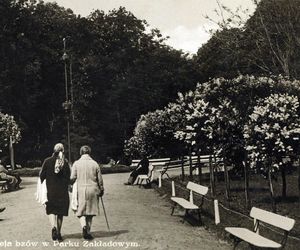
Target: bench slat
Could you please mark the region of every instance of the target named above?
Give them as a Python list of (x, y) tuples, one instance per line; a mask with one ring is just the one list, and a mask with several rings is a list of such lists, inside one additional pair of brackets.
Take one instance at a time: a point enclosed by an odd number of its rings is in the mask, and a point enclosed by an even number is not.
[(149, 159), (149, 162), (161, 162), (170, 161), (171, 158), (159, 158), (155, 159)]
[(199, 207), (194, 204), (183, 198), (177, 197), (171, 197), (171, 200), (177, 203), (181, 206), (186, 209), (199, 209)]
[[(163, 165), (170, 161), (171, 158), (159, 158), (155, 159), (149, 159), (149, 163), (151, 164), (152, 163)], [(135, 159), (131, 161), (131, 165), (129, 166), (134, 167), (138, 165), (138, 164), (141, 160), (142, 159)]]
[(188, 182), (187, 187), (189, 189), (202, 195), (206, 195), (208, 191), (208, 187), (197, 184), (192, 182)]
[(149, 179), (149, 176), (147, 175), (138, 175), (138, 178), (141, 179)]
[(258, 247), (271, 248), (280, 248), (281, 246), (282, 245), (278, 243), (268, 239), (246, 228), (234, 227), (226, 227), (225, 230), (231, 234), (253, 245)]
[(251, 217), (267, 223), (276, 227), (278, 227), (284, 230), (289, 231), (292, 229), (295, 223), (295, 220), (284, 216), (280, 215), (267, 211), (254, 207), (251, 210), (250, 215)]

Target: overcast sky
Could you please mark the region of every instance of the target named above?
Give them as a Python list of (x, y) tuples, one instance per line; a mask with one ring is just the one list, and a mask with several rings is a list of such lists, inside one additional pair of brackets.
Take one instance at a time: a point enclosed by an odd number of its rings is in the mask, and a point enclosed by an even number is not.
[[(102, 10), (106, 13), (115, 8), (117, 9), (121, 6), (125, 7), (128, 11), (132, 12), (138, 19), (145, 19), (151, 28), (158, 28), (164, 36), (171, 36), (166, 43), (177, 49), (181, 49), (185, 52), (192, 53), (196, 53), (199, 47), (209, 39), (209, 35), (207, 31), (215, 26), (213, 23), (208, 21), (204, 16), (208, 15), (216, 21), (217, 17), (213, 10), (218, 9), (217, 0), (54, 0), (43, 0), (46, 2), (56, 2), (61, 6), (72, 9), (75, 14), (86, 16), (94, 10), (98, 9)], [(249, 9), (251, 13), (254, 9), (254, 6), (251, 0), (218, 0), (223, 4), (229, 7), (233, 10), (240, 6), (244, 9)]]

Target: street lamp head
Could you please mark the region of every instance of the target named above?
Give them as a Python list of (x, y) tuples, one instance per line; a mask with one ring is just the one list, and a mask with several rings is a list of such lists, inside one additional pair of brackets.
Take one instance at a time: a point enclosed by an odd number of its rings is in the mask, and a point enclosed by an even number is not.
[(65, 51), (62, 57), (63, 60), (65, 61), (69, 58), (66, 52)]
[(68, 100), (66, 101), (62, 104), (63, 109), (67, 112), (71, 110), (72, 106), (72, 105), (71, 101)]

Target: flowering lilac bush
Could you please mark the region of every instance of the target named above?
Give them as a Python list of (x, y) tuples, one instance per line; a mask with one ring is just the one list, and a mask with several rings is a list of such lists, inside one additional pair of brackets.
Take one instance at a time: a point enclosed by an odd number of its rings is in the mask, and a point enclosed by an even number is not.
[(293, 154), (294, 148), (294, 143), (293, 139), (299, 132), (300, 127), (299, 110), (299, 101), (297, 96), (285, 94), (273, 94), (268, 97), (258, 101), (258, 103), (254, 108), (252, 113), (249, 117), (249, 121), (244, 127), (244, 137), (247, 142), (247, 149), (249, 152), (249, 157), (252, 162), (259, 160), (260, 161), (265, 161), (267, 157), (272, 157), (276, 164), (281, 165), (284, 157)]
[(13, 143), (18, 143), (21, 139), (21, 134), (20, 129), (14, 119), (14, 117), (7, 114), (0, 113), (0, 148), (1, 150), (4, 148), (8, 146), (10, 137), (11, 135)]
[[(300, 93), (300, 81), (287, 79), (281, 76), (262, 77), (246, 76), (240, 76), (233, 79), (216, 78), (204, 83), (197, 85), (196, 89), (185, 94), (180, 93), (176, 102), (170, 104), (163, 110), (153, 112), (141, 117), (134, 132), (134, 136), (127, 142), (127, 152), (145, 152), (160, 156), (162, 155), (171, 156), (169, 149), (174, 147), (179, 149), (177, 156), (186, 154), (186, 148), (177, 146), (182, 144), (172, 144), (172, 137), (182, 142), (194, 151), (205, 153), (216, 153), (222, 156), (227, 163), (233, 163), (238, 171), (243, 169), (245, 174), (245, 189), (247, 203), (249, 204), (248, 187), (249, 178), (248, 173), (247, 155), (252, 167), (263, 167), (268, 174), (270, 191), (274, 205), (272, 182), (272, 167), (277, 166), (281, 172), (282, 180), (282, 197), (286, 197), (286, 168), (284, 162), (285, 156), (296, 156), (300, 135), (299, 103)], [(298, 141), (293, 140), (298, 137)]]
[[(216, 78), (204, 83), (198, 85), (194, 91), (190, 91), (185, 94), (180, 93), (176, 102), (170, 104), (163, 110), (151, 112), (141, 117), (134, 132), (134, 136), (126, 143), (127, 155), (130, 151), (135, 152), (145, 152), (158, 155), (166, 154), (169, 150), (168, 143), (173, 142), (171, 138), (173, 134), (176, 139), (181, 141), (197, 150), (207, 151), (212, 150), (220, 150), (227, 159), (234, 161), (241, 153), (241, 149), (245, 148), (249, 149), (255, 145), (251, 141), (252, 135), (256, 135), (255, 140), (265, 140), (257, 134), (254, 117), (259, 105), (261, 110), (268, 103), (261, 101), (257, 104), (258, 100), (263, 100), (269, 97), (282, 99), (284, 94), (288, 96), (295, 95), (300, 97), (300, 81), (287, 79), (281, 76), (259, 77), (247, 76), (239, 76), (233, 79)], [(281, 147), (282, 143), (287, 143), (288, 138), (281, 138), (277, 143), (273, 152), (266, 151), (264, 146), (267, 141), (261, 141), (259, 151), (261, 155), (275, 152), (280, 153), (279, 157), (287, 152), (292, 152), (290, 147), (284, 147), (284, 151), (276, 150)], [(291, 116), (287, 123), (291, 124), (285, 128), (280, 126), (284, 134), (285, 129), (294, 129), (293, 133), (297, 133), (297, 122), (292, 121), (297, 117)], [(276, 122), (276, 119), (280, 119), (279, 114), (272, 118), (273, 125), (282, 124), (281, 122)], [(289, 107), (288, 103), (283, 103), (281, 109), (285, 108), (284, 104)]]
[(146, 115), (142, 115), (137, 123), (136, 127), (134, 131), (134, 134), (125, 144), (124, 154), (132, 158), (137, 158), (144, 154), (149, 155), (153, 157), (160, 157), (166, 155), (173, 155), (174, 151), (178, 150), (177, 139), (176, 141), (173, 135), (177, 117), (176, 113), (171, 110), (179, 108), (179, 105), (170, 105), (165, 109), (147, 113)]
[(193, 145), (201, 143), (201, 139), (205, 138), (204, 132), (202, 128), (203, 128), (205, 121), (208, 119), (209, 111), (208, 112), (209, 103), (204, 101), (203, 99), (199, 99), (196, 95), (195, 97), (193, 92), (189, 92), (185, 97), (183, 95), (179, 95), (182, 101), (185, 101), (182, 106), (184, 109), (184, 118), (182, 119), (183, 123), (181, 123), (177, 130), (174, 134), (175, 138), (183, 141), (189, 145)]

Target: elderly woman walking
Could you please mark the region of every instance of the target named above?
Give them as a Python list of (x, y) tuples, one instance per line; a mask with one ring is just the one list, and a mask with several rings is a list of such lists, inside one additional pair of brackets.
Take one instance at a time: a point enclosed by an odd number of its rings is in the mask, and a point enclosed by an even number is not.
[(52, 156), (48, 158), (46, 158), (42, 166), (42, 169), (40, 173), (40, 179), (42, 184), (45, 179), (46, 183), (47, 191), (46, 214), (48, 215), (50, 223), (52, 227), (52, 239), (62, 241), (61, 230), (63, 220), (63, 216), (68, 216), (69, 202), (68, 186), (70, 182), (70, 168), (63, 154), (64, 150), (63, 144), (59, 143), (54, 146), (54, 152)]
[(103, 181), (101, 173), (100, 168), (97, 162), (92, 159), (90, 155), (92, 149), (88, 146), (81, 146), (80, 153), (81, 157), (79, 160), (75, 161), (72, 167), (71, 179), (72, 183), (76, 181), (75, 185), (77, 185), (77, 199), (78, 205), (76, 213), (79, 219), (82, 229), (83, 239), (93, 239), (93, 237), (91, 234), (91, 229), (93, 216), (99, 215), (99, 197), (103, 197), (102, 196), (104, 192)]

